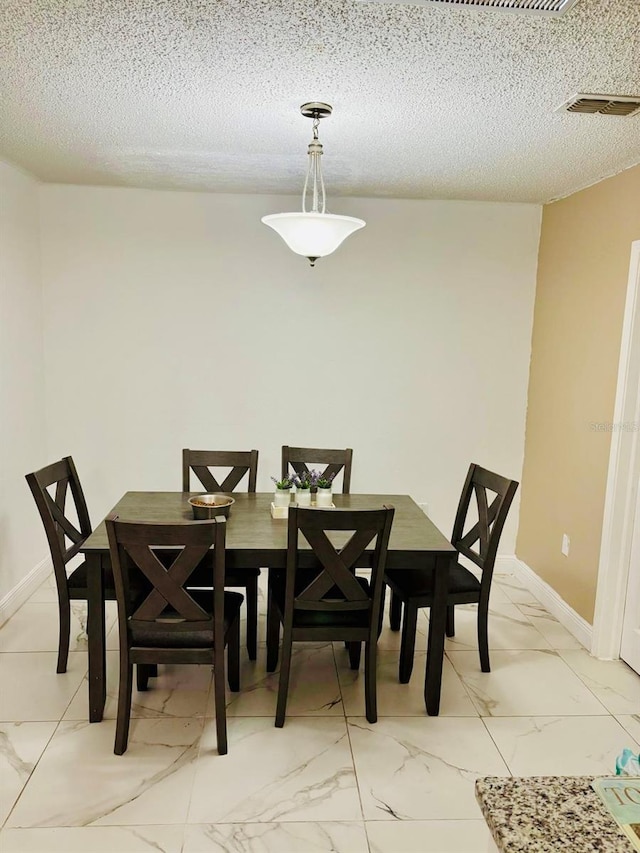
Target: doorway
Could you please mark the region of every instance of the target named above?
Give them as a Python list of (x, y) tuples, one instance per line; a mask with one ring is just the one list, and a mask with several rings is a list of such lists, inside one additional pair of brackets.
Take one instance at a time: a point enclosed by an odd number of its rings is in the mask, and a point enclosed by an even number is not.
[(623, 325), (605, 504), (591, 653), (598, 658), (615, 659), (621, 656), (640, 673), (640, 521), (639, 497), (640, 461), (640, 241), (635, 241), (632, 246), (627, 295)]

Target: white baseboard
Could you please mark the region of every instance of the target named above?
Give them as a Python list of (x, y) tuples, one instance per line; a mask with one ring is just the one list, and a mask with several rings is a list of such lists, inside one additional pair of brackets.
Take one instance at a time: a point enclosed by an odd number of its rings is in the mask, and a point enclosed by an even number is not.
[(548, 611), (554, 617), (589, 651), (592, 647), (593, 626), (568, 605), (554, 589), (537, 575), (529, 566), (515, 556), (497, 556), (496, 561), (496, 571), (503, 572), (511, 572), (519, 582), (534, 595)]
[(0, 627), (21, 607), (38, 587), (53, 570), (52, 562), (49, 555), (41, 561), (15, 586), (0, 600)]

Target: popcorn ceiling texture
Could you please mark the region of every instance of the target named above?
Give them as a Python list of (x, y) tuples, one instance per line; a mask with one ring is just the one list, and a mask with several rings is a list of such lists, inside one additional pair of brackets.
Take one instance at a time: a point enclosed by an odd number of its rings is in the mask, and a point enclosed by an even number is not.
[(544, 202), (570, 193), (640, 162), (640, 117), (581, 116), (553, 111), (576, 92), (640, 95), (640, 0), (580, 0), (568, 14), (557, 19), (487, 9), (360, 3), (349, 0), (0, 0), (0, 155), (49, 182), (230, 192), (301, 193), (312, 122), (300, 116), (299, 105), (310, 100), (329, 101), (335, 112), (320, 125), (329, 208), (337, 196), (363, 196)]

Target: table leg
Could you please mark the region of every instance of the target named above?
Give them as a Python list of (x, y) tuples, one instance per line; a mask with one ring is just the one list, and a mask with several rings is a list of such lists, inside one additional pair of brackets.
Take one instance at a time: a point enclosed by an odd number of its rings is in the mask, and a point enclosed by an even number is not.
[(436, 557), (434, 568), (434, 578), (433, 599), (430, 611), (430, 615), (425, 682), (425, 702), (427, 713), (433, 716), (439, 715), (446, 623), (446, 607), (449, 567), (451, 555), (441, 555)]
[(105, 613), (104, 590), (104, 568), (99, 554), (86, 554), (87, 572), (88, 600), (88, 670), (89, 692), (89, 722), (98, 722), (102, 721), (106, 694)]

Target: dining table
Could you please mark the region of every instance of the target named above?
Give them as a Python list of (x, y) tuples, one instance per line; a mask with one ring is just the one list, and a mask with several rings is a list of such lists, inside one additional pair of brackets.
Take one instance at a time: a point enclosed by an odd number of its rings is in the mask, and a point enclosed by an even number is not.
[[(445, 637), (448, 577), (450, 564), (457, 559), (457, 551), (409, 495), (373, 494), (333, 494), (335, 508), (372, 509), (393, 505), (395, 512), (388, 548), (385, 572), (390, 575), (394, 570), (431, 567), (434, 579), (433, 598), (429, 623), (424, 692), (426, 712), (431, 716), (439, 713)], [(226, 566), (231, 572), (261, 566), (270, 570), (285, 569), (286, 563), (288, 526), (286, 519), (273, 518), (271, 512), (272, 492), (233, 493), (234, 500), (226, 524)], [(86, 562), (88, 594), (88, 670), (90, 722), (101, 722), (106, 698), (105, 577), (111, 567), (106, 527), (103, 520), (88, 537), (80, 549)], [(110, 511), (124, 521), (177, 523), (194, 519), (189, 499), (198, 493), (150, 491), (128, 491)], [(193, 586), (211, 584), (210, 567), (204, 577), (191, 576)], [(357, 568), (369, 569), (373, 553), (373, 549), (365, 552)], [(313, 553), (309, 547), (309, 565), (313, 564)]]

